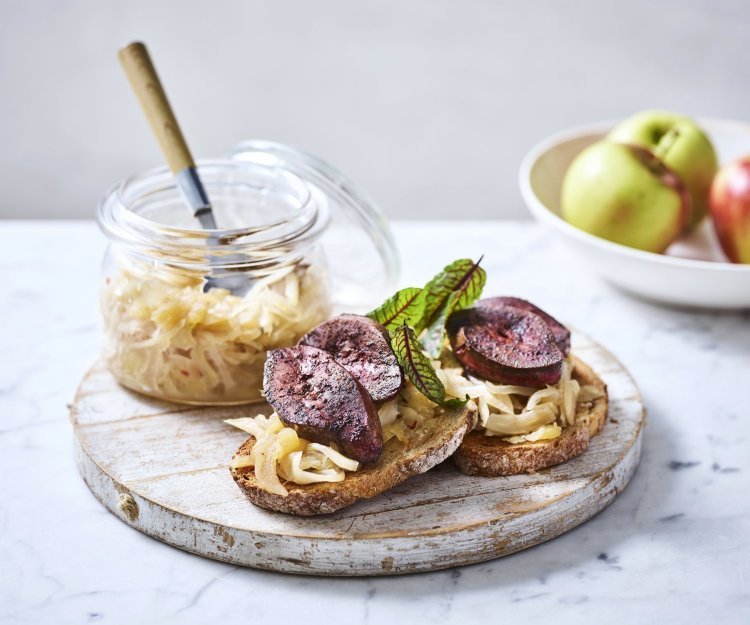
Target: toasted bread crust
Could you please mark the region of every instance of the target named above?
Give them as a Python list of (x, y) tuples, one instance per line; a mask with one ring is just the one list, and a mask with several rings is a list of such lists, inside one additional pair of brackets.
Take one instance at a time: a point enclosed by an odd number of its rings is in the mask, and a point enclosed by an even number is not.
[(583, 361), (571, 355), (573, 366), (573, 376), (582, 385), (588, 384), (596, 386), (604, 392), (605, 396), (588, 403), (578, 403), (575, 426), (564, 429), (561, 435), (555, 439), (514, 444), (505, 442), (500, 437), (486, 436), (482, 431), (473, 431), (468, 434), (453, 457), (455, 463), (460, 471), (468, 475), (491, 477), (512, 475), (537, 471), (562, 463), (582, 453), (588, 448), (591, 437), (599, 433), (606, 419), (608, 404), (606, 384)]
[[(410, 477), (423, 473), (451, 456), (459, 446), (466, 433), (471, 431), (476, 423), (476, 411), (464, 407), (439, 413), (416, 428), (413, 437), (407, 445), (393, 438), (385, 443), (380, 459), (375, 465), (347, 474), (343, 481), (334, 483), (320, 483), (305, 485), (290, 483), (284, 485), (290, 493), (285, 497), (267, 492), (258, 486), (253, 468), (231, 469), (233, 479), (255, 505), (274, 511), (305, 516), (331, 513), (364, 499), (371, 498), (391, 488)], [(251, 436), (238, 450), (236, 454), (248, 454), (255, 441)]]

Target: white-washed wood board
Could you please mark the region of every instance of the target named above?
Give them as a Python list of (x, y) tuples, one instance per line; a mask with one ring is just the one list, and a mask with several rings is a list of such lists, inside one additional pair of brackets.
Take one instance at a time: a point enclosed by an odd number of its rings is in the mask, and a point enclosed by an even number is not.
[(115, 516), (142, 532), (187, 551), (231, 563), (291, 573), (325, 575), (364, 575), (397, 574), (443, 569), (500, 557), (554, 538), (594, 516), (625, 488), (640, 459), (644, 411), (637, 387), (623, 366), (605, 349), (581, 334), (573, 333), (573, 351), (592, 366), (608, 385), (611, 403), (607, 423), (584, 454), (561, 465), (534, 474), (497, 478), (467, 477), (457, 471), (450, 460), (384, 494), (331, 515), (316, 517), (296, 517), (263, 510), (252, 505), (232, 480), (228, 468), (229, 458), (247, 435), (223, 423), (222, 419), (271, 411), (266, 405), (219, 408), (193, 408), (150, 399), (122, 389), (100, 362), (82, 380), (71, 413), (79, 471), (94, 494)]

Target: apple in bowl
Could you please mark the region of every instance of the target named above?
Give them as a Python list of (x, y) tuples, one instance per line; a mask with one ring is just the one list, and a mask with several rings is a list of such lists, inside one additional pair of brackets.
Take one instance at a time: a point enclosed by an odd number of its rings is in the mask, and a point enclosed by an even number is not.
[(637, 114), (615, 126), (602, 141), (587, 148), (576, 157), (566, 172), (561, 194), (561, 215), (570, 224), (593, 235), (633, 248), (662, 254), (684, 231), (689, 230), (704, 218), (707, 212), (709, 189), (717, 168), (717, 157), (711, 142), (699, 126), (687, 117), (662, 111), (647, 111)]
[[(610, 241), (575, 227), (563, 218), (561, 204), (563, 181), (572, 163), (586, 148), (605, 139), (615, 124), (603, 122), (565, 130), (543, 139), (529, 150), (522, 162), (519, 172), (519, 184), (522, 196), (531, 214), (559, 239), (561, 248), (555, 247), (555, 262), (570, 255), (571, 263), (577, 256), (580, 263), (574, 272), (597, 274), (605, 281), (623, 291), (649, 300), (674, 306), (734, 310), (750, 310), (750, 264), (729, 263), (721, 249), (710, 219), (705, 219), (688, 237), (684, 234), (662, 254), (647, 252)], [(733, 120), (700, 119), (696, 121), (709, 137), (722, 164), (750, 152), (750, 124)]]
[(637, 145), (656, 153), (663, 151), (662, 163), (680, 177), (689, 191), (692, 205), (686, 229), (692, 229), (708, 214), (709, 190), (718, 168), (718, 161), (714, 147), (705, 132), (691, 118), (667, 111), (654, 110), (637, 113), (614, 127), (607, 137), (608, 141)]
[(716, 176), (710, 189), (710, 211), (716, 233), (724, 253), (734, 263), (750, 264), (750, 155), (731, 162), (723, 167)]
[(680, 179), (649, 151), (635, 146), (605, 141), (601, 141), (586, 148), (572, 163), (563, 182), (561, 202), (563, 218), (572, 225), (601, 238), (642, 250), (661, 253), (680, 235), (689, 218), (691, 202), (687, 189)]

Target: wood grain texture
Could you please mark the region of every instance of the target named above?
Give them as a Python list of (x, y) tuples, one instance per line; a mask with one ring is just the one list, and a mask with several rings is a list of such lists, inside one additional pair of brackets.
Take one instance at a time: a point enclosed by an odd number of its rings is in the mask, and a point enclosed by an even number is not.
[(95, 365), (82, 382), (71, 410), (77, 460), (82, 476), (96, 497), (115, 515), (138, 530), (167, 543), (198, 554), (236, 564), (291, 573), (325, 575), (386, 575), (435, 570), (496, 558), (544, 542), (584, 522), (605, 507), (627, 485), (640, 459), (644, 412), (638, 389), (627, 372), (612, 355), (583, 335), (573, 333), (573, 349), (608, 385), (610, 396), (609, 420), (586, 452), (564, 464), (534, 474), (495, 478), (470, 477), (460, 474), (449, 461), (381, 495), (330, 515), (311, 519), (268, 512), (252, 505), (232, 480), (227, 465), (232, 454), (247, 435), (223, 423), (222, 419), (268, 411), (268, 406), (215, 408), (180, 407), (133, 394), (118, 385), (101, 363)]

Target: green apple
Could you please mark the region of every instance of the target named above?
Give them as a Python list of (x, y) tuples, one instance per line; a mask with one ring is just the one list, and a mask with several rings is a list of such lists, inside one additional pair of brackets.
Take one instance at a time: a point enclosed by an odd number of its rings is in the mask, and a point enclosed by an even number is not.
[(691, 196), (692, 202), (692, 211), (685, 229), (690, 229), (699, 223), (708, 213), (709, 191), (718, 167), (717, 156), (709, 138), (693, 120), (682, 115), (665, 111), (644, 111), (633, 116), (617, 125), (609, 134), (607, 140), (636, 145), (648, 149), (662, 159), (665, 165), (681, 177)]
[(677, 176), (649, 151), (636, 146), (608, 141), (601, 141), (590, 146), (580, 153), (567, 170), (563, 183), (561, 201), (563, 218), (571, 224), (587, 232), (611, 241), (643, 250), (661, 253), (682, 233), (690, 212), (690, 196), (681, 179)]

